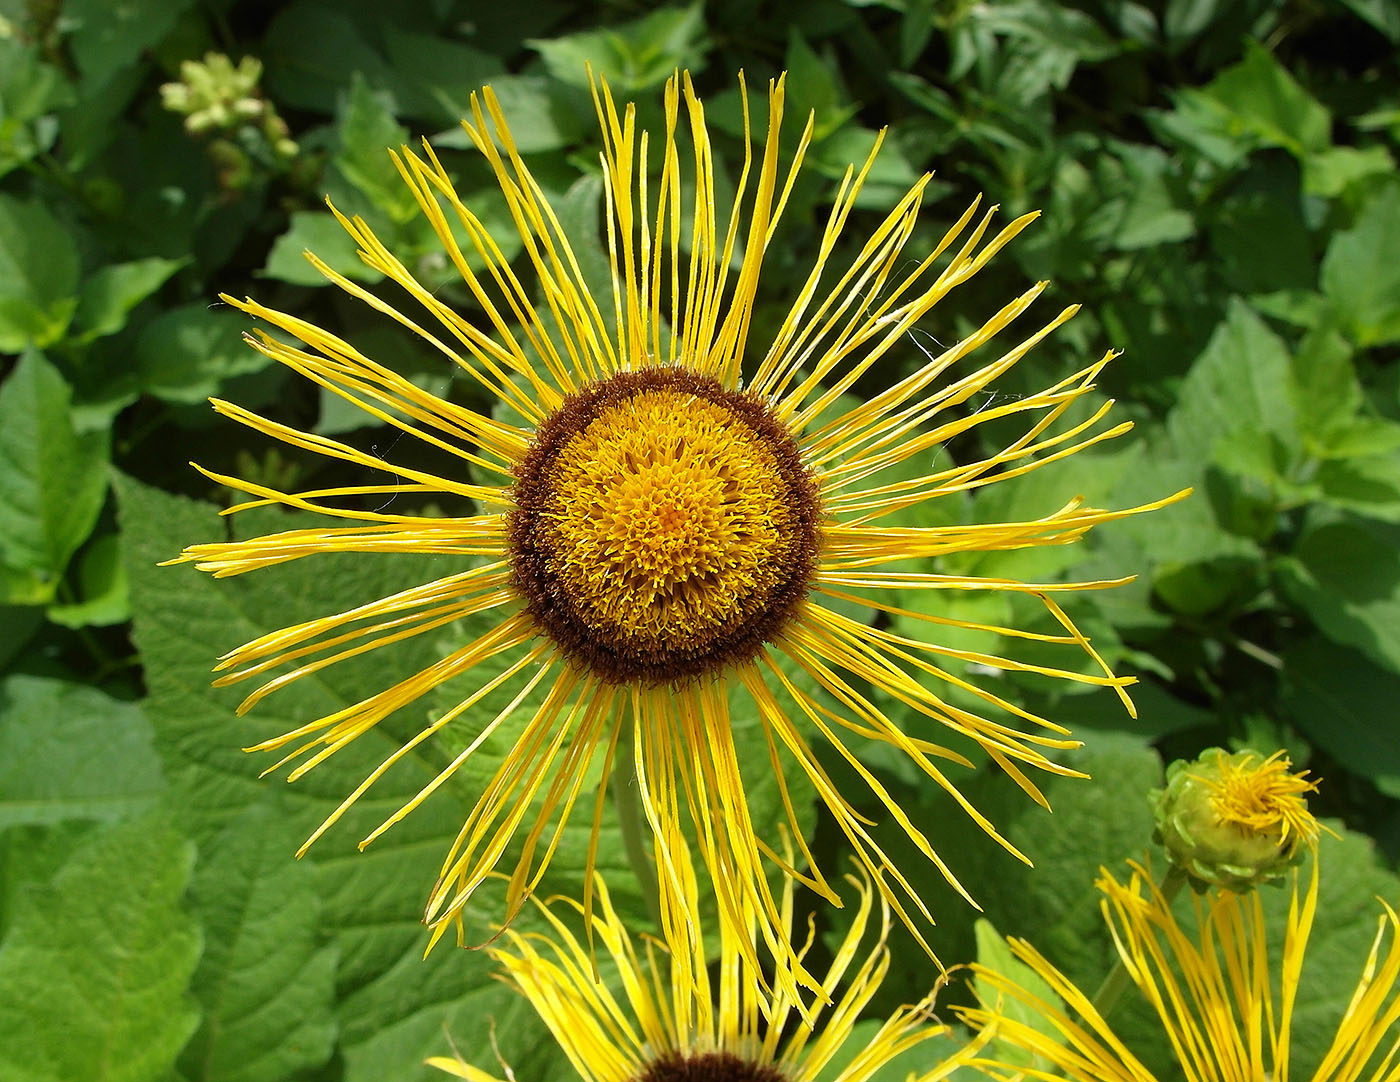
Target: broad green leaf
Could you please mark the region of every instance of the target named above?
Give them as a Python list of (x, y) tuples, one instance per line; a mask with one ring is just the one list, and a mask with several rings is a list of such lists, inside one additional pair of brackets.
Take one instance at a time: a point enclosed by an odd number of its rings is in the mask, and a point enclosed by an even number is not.
[(1114, 147), (1115, 155), (1122, 163), (1124, 184), (1127, 194), (1111, 233), (1111, 241), (1118, 249), (1133, 250), (1186, 239), (1196, 232), (1196, 224), (1191, 213), (1182, 206), (1182, 194), (1174, 190), (1171, 158), (1161, 148), (1118, 142)]
[(75, 433), (69, 413), (71, 393), (59, 372), (39, 353), (26, 353), (0, 389), (0, 562), (16, 570), (34, 572), (50, 596), (69, 559), (91, 531), (105, 499), (108, 433)]
[(187, 1082), (275, 1082), (321, 1066), (331, 1055), (337, 1029), (333, 1010), (337, 947), (323, 944), (317, 869), (309, 864), (287, 861), (279, 845), (271, 808), (260, 802), (235, 817), (201, 851), (190, 889), (190, 905), (203, 922), (206, 946), (191, 987), (205, 1012), (201, 1026), (180, 1056), (180, 1067)]
[[(248, 318), (238, 311), (221, 304), (199, 302), (167, 310), (143, 328), (134, 348), (134, 365), (141, 390), (165, 401), (176, 403), (197, 403), (217, 393), (224, 379), (266, 368), (272, 361), (242, 341), (242, 332), (248, 328)], [(310, 271), (303, 258), (298, 261)]]
[(269, 60), (264, 85), (271, 98), (278, 103), (311, 110), (328, 115), (334, 112), (346, 82), (345, 72), (359, 73), (373, 86), (387, 86), (392, 72), (382, 56), (366, 39), (364, 25), (345, 11), (311, 0), (302, 1), (279, 7), (269, 26), (262, 46)]
[(1393, 175), (1396, 167), (1395, 160), (1384, 146), (1370, 146), (1361, 148), (1338, 145), (1309, 156), (1304, 163), (1304, 189), (1307, 195), (1335, 198), (1351, 185), (1371, 177)]
[(374, 206), (397, 222), (407, 221), (419, 212), (415, 197), (400, 176), (388, 152), (409, 142), (409, 131), (396, 123), (392, 109), (384, 97), (376, 93), (362, 75), (355, 72), (338, 115), (337, 134), (340, 146), (332, 161), (349, 182), (369, 199)]
[(704, 15), (698, 4), (687, 7), (659, 8), (639, 18), (602, 29), (581, 31), (555, 39), (530, 39), (525, 43), (539, 53), (550, 75), (566, 85), (588, 87), (588, 65), (594, 73), (607, 79), (615, 93), (629, 94), (660, 85), (678, 68), (700, 71), (704, 66)]
[(74, 592), (73, 599), (49, 606), (47, 616), (55, 623), (74, 628), (97, 626), (104, 627), (125, 622), (130, 616), (129, 589), (125, 569), (121, 563), (118, 540), (115, 534), (105, 534), (86, 546), (76, 561), (76, 574), (70, 574), (70, 583)]
[(1298, 440), (1290, 358), (1286, 346), (1242, 300), (1231, 299), (1225, 319), (1217, 328), (1180, 387), (1176, 403), (1168, 419), (1168, 430), (1180, 455), (1208, 462), (1224, 436), (1246, 433), (1256, 438), (1275, 437), (1286, 449), (1294, 447)]
[(434, 125), (456, 129), (460, 120), (470, 116), (470, 95), (505, 74), (501, 58), (481, 49), (439, 35), (406, 31), (391, 21), (384, 25), (384, 40), (392, 75), (391, 84), (401, 115), (422, 119)]
[[(1102, 975), (1103, 959), (1112, 955), (1111, 941), (1100, 921), (1093, 882), (1100, 866), (1144, 853), (1153, 827), (1145, 793), (1161, 782), (1161, 762), (1143, 737), (1110, 732), (1086, 734), (1086, 747), (1062, 757), (1063, 764), (1091, 775), (1092, 780), (1033, 773), (1031, 777), (1047, 798), (1054, 813), (1035, 804), (993, 764), (971, 775), (950, 765), (949, 774), (960, 790), (1035, 867), (1023, 865), (975, 826), (949, 797), (923, 783), (910, 790), (895, 789), (914, 821), (936, 828), (930, 839), (983, 908), (985, 917), (1005, 934), (1026, 936), (1064, 968), (1071, 979), (1094, 984)], [(939, 919), (930, 942), (947, 964), (975, 957), (974, 920), (978, 914), (952, 894), (937, 872), (887, 825), (875, 834)], [(889, 991), (901, 1001), (923, 994), (915, 970), (894, 975), (906, 984)], [(919, 950), (900, 933), (896, 952)], [(1054, 719), (1073, 726), (1072, 712)]]
[(1400, 529), (1364, 519), (1323, 519), (1304, 530), (1290, 558), (1281, 568), (1282, 581), (1287, 593), (1332, 641), (1359, 649), (1378, 664), (1400, 673)]
[(1331, 327), (1321, 327), (1306, 336), (1295, 354), (1293, 389), (1295, 397), (1294, 407), (1307, 452), (1327, 457), (1333, 445), (1347, 440), (1365, 396), (1352, 360), (1353, 350), (1343, 335)]
[(1400, 341), (1400, 266), (1387, 255), (1400, 245), (1400, 183), (1390, 183), (1377, 190), (1365, 204), (1350, 229), (1336, 233), (1332, 238), (1322, 264), (1321, 279), (1322, 290), (1341, 314), (1347, 331), (1357, 344), (1364, 347)]
[(1321, 638), (1309, 638), (1293, 646), (1284, 654), (1282, 703), (1286, 711), (1305, 735), (1347, 769), (1374, 782), (1385, 793), (1400, 799), (1400, 743), (1387, 737), (1400, 695), (1400, 676), (1373, 663), (1359, 652)]
[(61, 833), (11, 835), (6, 934), (0, 945), (0, 1074), (9, 1082), (144, 1082), (167, 1077), (177, 1054), (198, 1024), (199, 1012), (185, 992), (201, 951), (200, 930), (181, 902), (194, 858), (193, 845), (160, 817), (144, 818)]
[(1258, 156), (1218, 203), (1209, 209), (1210, 243), (1219, 261), (1219, 271), (1228, 287), (1242, 294), (1271, 293), (1286, 289), (1310, 289), (1316, 286), (1316, 255), (1305, 222), (1295, 161), (1282, 156)]
[[(978, 962), (1056, 1009), (1063, 1009), (1063, 1001), (1042, 977), (1015, 956), (1006, 940), (989, 920), (979, 918), (974, 925)], [(1061, 1037), (1044, 1017), (1018, 1001), (1004, 1000), (1002, 1006), (1010, 1020), (1032, 1027), (1055, 1041)], [(1004, 1062), (1019, 1067), (1050, 1071), (1053, 1065), (1041, 1057), (1035, 1056), (1005, 1042), (994, 1040), (992, 1054)], [(979, 992), (979, 997), (990, 1005), (996, 1002), (991, 991)]]
[[(789, 31), (784, 68), (787, 74), (786, 92), (793, 107), (803, 115), (810, 111), (814, 114), (813, 141), (819, 143), (842, 127), (858, 109), (850, 100), (835, 65), (815, 52), (798, 30), (793, 26)], [(839, 164), (838, 178), (849, 162)], [(830, 162), (828, 172), (836, 163)]]
[(153, 729), (140, 705), (111, 698), (95, 689), (51, 678), (16, 674), (0, 682), (0, 771), (0, 828), (21, 824), (51, 824), (67, 819), (121, 819), (148, 810), (165, 787), (160, 762), (153, 748)]
[(122, 4), (114, 5), (98, 0), (71, 0), (64, 8), (65, 19), (71, 28), (66, 41), (87, 84), (97, 86), (138, 62), (142, 52), (157, 44), (175, 25), (184, 9), (193, 5), (194, 0), (126, 0)]
[(1388, 522), (1400, 522), (1400, 458), (1393, 452), (1384, 454), (1325, 461), (1319, 467), (1314, 477), (1321, 499), (1334, 506)]
[[(558, 149), (575, 144), (589, 137), (592, 126), (576, 105), (577, 89), (545, 76), (504, 74), (491, 77), (489, 83), (509, 124), (510, 134), (521, 154), (533, 154)], [(469, 135), (459, 125), (432, 137), (435, 148), (469, 149), (473, 147)], [(464, 107), (459, 115), (469, 117), (469, 108)]]
[(62, 338), (75, 312), (79, 269), (77, 252), (69, 231), (38, 201), (23, 201), (0, 193), (0, 352), (20, 352), (30, 345), (48, 346)]
[(334, 270), (353, 280), (372, 284), (381, 280), (382, 274), (368, 267), (358, 256), (356, 243), (329, 211), (297, 211), (291, 215), (290, 228), (275, 240), (262, 271), (267, 276), (297, 285), (326, 285), (327, 281), (304, 256), (307, 251), (312, 252)]
[(82, 342), (112, 334), (122, 329), (131, 310), (155, 291), (183, 265), (183, 261), (158, 258), (150, 258), (131, 262), (104, 266), (81, 284), (74, 321), (77, 339)]
[[(239, 689), (211, 689), (209, 670), (216, 655), (245, 640), (292, 623), (332, 613), (453, 571), (440, 557), (329, 555), (218, 582), (187, 567), (156, 567), (187, 542), (223, 537), (228, 526), (210, 507), (120, 479), (118, 490), (125, 558), (132, 581), (134, 636), (145, 661), (149, 712), (157, 728), (158, 744), (191, 829), (208, 846), (252, 805), (270, 809), (262, 858), (269, 876), (293, 861), (293, 852), (364, 776), (426, 721), (429, 702), (414, 703), (291, 786), (277, 778), (257, 779), (268, 759), (248, 756), (238, 749), (355, 702), (419, 671), (441, 657), (440, 642), (420, 639), (300, 681), (240, 720), (233, 712)], [(457, 951), (446, 942), (425, 961), (426, 932), (418, 922), (424, 901), (475, 794), (440, 791), (361, 854), (353, 845), (435, 777), (447, 759), (443, 742), (428, 742), (390, 771), (302, 860), (316, 869), (323, 924), (339, 948), (337, 1021), (342, 1029), (337, 1054), (387, 1070), (372, 1050), (387, 1046), (399, 1057), (392, 1070), (399, 1077), (430, 1078), (433, 1073), (415, 1066), (424, 1056), (446, 1052), (442, 1021), (451, 1016), (453, 1034), (465, 1048), (490, 1048), (491, 1013), (472, 1010), (474, 992), (493, 983), (485, 953)], [(246, 534), (306, 526), (306, 516), (267, 514), (234, 526)], [(468, 935), (484, 940), (493, 912), (489, 899), (468, 912)], [(541, 1028), (521, 1028), (517, 1049), (554, 1049)]]
[(1301, 159), (1330, 146), (1331, 119), (1327, 110), (1261, 45), (1246, 37), (1244, 59), (1220, 74), (1203, 89), (1182, 92), (1213, 109), (1222, 131), (1254, 145), (1283, 147)]
[(39, 45), (9, 36), (0, 40), (0, 101), (4, 101), (4, 115), (0, 123), (0, 176), (50, 148), (59, 133), (52, 111), (75, 100), (73, 90), (56, 67), (42, 60)]

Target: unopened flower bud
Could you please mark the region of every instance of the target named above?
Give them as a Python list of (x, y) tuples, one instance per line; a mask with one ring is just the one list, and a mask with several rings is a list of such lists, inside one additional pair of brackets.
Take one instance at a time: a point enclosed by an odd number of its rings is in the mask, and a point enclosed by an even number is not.
[(1315, 845), (1320, 827), (1308, 809), (1305, 794), (1317, 788), (1305, 772), (1290, 773), (1291, 763), (1282, 751), (1265, 758), (1249, 750), (1232, 753), (1212, 747), (1193, 761), (1180, 760), (1168, 766), (1166, 787), (1148, 794), (1157, 820), (1154, 836), (1165, 848), (1170, 860), (1190, 877), (1195, 887), (1217, 886), (1241, 892), (1279, 876), (1298, 859), (1303, 848)]

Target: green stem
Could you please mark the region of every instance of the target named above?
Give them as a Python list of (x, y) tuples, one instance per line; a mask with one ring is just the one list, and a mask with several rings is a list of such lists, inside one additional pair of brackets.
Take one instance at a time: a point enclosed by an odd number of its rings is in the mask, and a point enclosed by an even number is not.
[(640, 799), (640, 783), (635, 770), (635, 742), (637, 738), (633, 716), (627, 711), (620, 723), (624, 728), (618, 739), (618, 752), (613, 765), (610, 787), (618, 816), (625, 852), (647, 904), (648, 911), (657, 929), (661, 927), (659, 884), (655, 863), (647, 850), (646, 838), (650, 831)]
[[(1127, 968), (1121, 955), (1116, 958), (1114, 966), (1092, 998), (1092, 1005), (1101, 1017), (1107, 1018), (1131, 982)], [(1173, 864), (1169, 868), (1158, 887), (1165, 905), (1169, 906), (1187, 880), (1187, 874)]]

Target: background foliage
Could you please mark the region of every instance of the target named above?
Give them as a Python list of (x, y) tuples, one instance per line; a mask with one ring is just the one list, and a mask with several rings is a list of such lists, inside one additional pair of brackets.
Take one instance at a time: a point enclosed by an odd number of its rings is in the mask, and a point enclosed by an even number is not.
[[(529, 160), (594, 268), (600, 181), (585, 59), (653, 119), (666, 75), (688, 66), (707, 100), (723, 177), (741, 158), (736, 69), (756, 88), (785, 68), (794, 112), (814, 111), (816, 140), (764, 279), (755, 335), (774, 323), (813, 258), (816, 221), (846, 165), (890, 129), (859, 211), (873, 222), (924, 169), (937, 172), (920, 229), (931, 238), (980, 191), (1012, 214), (1043, 207), (1045, 216), (925, 328), (934, 341), (962, 334), (1036, 278), (1084, 310), (996, 391), (1007, 396), (1045, 385), (1111, 346), (1125, 350), (1100, 384), (1137, 432), (1054, 469), (925, 511), (925, 522), (1045, 513), (1073, 494), (1124, 507), (1194, 484), (1194, 499), (1067, 549), (985, 555), (948, 570), (1026, 578), (1141, 574), (1134, 586), (1081, 601), (1074, 613), (1117, 667), (1141, 674), (1134, 722), (1111, 699), (990, 671), (974, 676), (1072, 726), (1087, 744), (1071, 761), (1095, 780), (1051, 784), (1052, 818), (995, 775), (965, 778), (970, 795), (1038, 865), (1017, 866), (893, 760), (869, 764), (918, 817), (1001, 931), (1027, 934), (1091, 988), (1107, 957), (1091, 886), (1097, 867), (1143, 851), (1150, 828), (1142, 798), (1168, 760), (1215, 744), (1284, 747), (1326, 780), (1318, 806), (1346, 827), (1329, 860), (1298, 1053), (1306, 1068), (1355, 975), (1375, 893), (1396, 900), (1400, 844), (1400, 365), (1399, 7), (1390, 0), (1240, 0), (939, 2), (935, 0), (728, 0), (651, 11), (643, 4), (298, 1), (278, 7), (186, 0), (0, 2), (0, 351), (11, 353), (0, 390), (0, 1047), (0, 1078), (260, 1082), (412, 1078), (453, 1040), (481, 1066), (547, 1081), (569, 1071), (479, 955), (443, 949), (423, 963), (419, 906), (481, 773), (473, 772), (359, 856), (353, 844), (449, 754), (429, 748), (299, 863), (290, 853), (347, 789), (434, 701), (291, 788), (263, 780), (239, 747), (374, 690), (443, 649), (432, 642), (291, 690), (246, 720), (207, 681), (213, 655), (267, 629), (325, 613), (433, 575), (428, 559), (321, 559), (223, 583), (155, 565), (189, 542), (223, 537), (220, 492), (184, 463), (310, 487), (338, 467), (282, 454), (216, 418), (203, 400), (213, 393), (382, 453), (384, 434), (239, 343), (244, 321), (215, 297), (243, 293), (324, 324), (438, 392), (474, 401), (437, 363), (324, 284), (299, 254), (308, 246), (350, 277), (373, 281), (321, 202), (365, 215), (419, 276), (465, 311), (471, 307), (383, 150), (427, 134), (498, 239), (511, 233), (503, 203), (456, 123), (480, 83), (493, 83)], [(941, 919), (935, 942), (946, 962), (977, 952), (972, 914), (911, 860)], [(903, 951), (879, 1008), (922, 995), (935, 975), (918, 951)], [(921, 361), (919, 339), (868, 376), (877, 387)], [(566, 842), (551, 884), (573, 890), (581, 856)], [(627, 880), (619, 843), (609, 834), (601, 858), (616, 883)], [(1022, 619), (999, 597), (957, 615)], [(841, 842), (816, 818), (815, 840), (830, 854)], [(237, 87), (229, 99), (200, 98), (212, 81)], [(640, 900), (623, 885), (621, 904), (645, 923)], [(1144, 1055), (1161, 1060), (1160, 1040), (1142, 1030)], [(773, 800), (772, 783), (753, 778), (755, 801)]]

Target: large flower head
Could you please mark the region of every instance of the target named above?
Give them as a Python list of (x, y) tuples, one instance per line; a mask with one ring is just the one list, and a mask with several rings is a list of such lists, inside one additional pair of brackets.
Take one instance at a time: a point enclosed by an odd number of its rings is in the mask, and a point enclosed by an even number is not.
[[(1259, 893), (1216, 889), (1192, 897), (1195, 927), (1183, 927), (1174, 917), (1170, 902), (1143, 868), (1135, 865), (1126, 885), (1105, 872), (1099, 883), (1103, 909), (1128, 976), (1157, 1012), (1185, 1082), (1289, 1082), (1293, 1014), (1300, 995), (1307, 995), (1302, 969), (1318, 901), (1318, 862), (1314, 859), (1308, 888), (1300, 897), (1297, 870), (1282, 944), (1270, 943)], [(995, 1026), (998, 1039), (1033, 1055), (1054, 1068), (1026, 1067), (988, 1058), (978, 1062), (998, 1077), (1030, 1077), (1078, 1082), (1157, 1082), (1154, 1076), (1115, 1033), (1093, 1001), (1027, 941), (1011, 939), (1012, 952), (1046, 982), (1064, 1004), (1053, 1003), (992, 971), (975, 966), (983, 1007), (960, 1012), (974, 1025)], [(1312, 1077), (1314, 1082), (1396, 1082), (1400, 1075), (1400, 916), (1384, 901), (1369, 955), (1359, 962), (1359, 980), (1331, 1042)]]
[[(696, 924), (684, 913), (667, 926), (666, 951), (635, 942), (610, 903), (605, 883), (598, 882), (599, 904), (582, 941), (565, 920), (583, 907), (572, 903), (540, 907), (550, 926), (549, 934), (506, 932), (506, 944), (489, 949), (505, 980), (529, 1000), (584, 1082), (817, 1082), (866, 1082), (895, 1058), (930, 1041), (951, 1038), (950, 1028), (933, 1018), (934, 994), (896, 1011), (858, 1048), (852, 1036), (862, 1012), (881, 986), (891, 962), (886, 940), (891, 924), (889, 909), (881, 902), (877, 939), (862, 958), (863, 943), (876, 910), (876, 895), (867, 876), (848, 878), (858, 897), (852, 921), (821, 983), (830, 1007), (818, 1002), (810, 1010), (780, 992), (770, 1001), (759, 994), (761, 975), (751, 969), (752, 946), (743, 922), (721, 924), (718, 958), (708, 958)], [(909, 1082), (938, 1082), (979, 1053), (990, 1032), (944, 1056), (928, 1055), (923, 1070), (909, 1076)], [(469, 1082), (499, 1082), (459, 1056), (430, 1058), (429, 1063)], [(699, 903), (690, 869), (683, 857), (678, 874), (686, 880), (689, 905)], [(805, 942), (790, 944), (800, 954), (812, 945), (810, 931)], [(605, 949), (597, 953), (587, 944), (595, 938)], [(790, 916), (790, 882), (783, 899)], [(838, 1071), (826, 1070), (833, 1061), (846, 1064)], [(600, 969), (593, 964), (599, 953), (605, 961)]]
[[(806, 850), (783, 764), (793, 762), (896, 910), (909, 924), (924, 905), (818, 760), (825, 743), (956, 887), (930, 841), (862, 762), (862, 742), (889, 744), (960, 802), (972, 821), (1014, 851), (963, 797), (943, 767), (971, 762), (937, 735), (979, 748), (1033, 798), (1044, 802), (1025, 767), (1072, 773), (1048, 756), (1073, 744), (1064, 728), (964, 679), (961, 664), (1045, 674), (1126, 693), (1054, 596), (1115, 583), (1024, 582), (938, 573), (907, 561), (1068, 543), (1121, 514), (1070, 502), (1029, 521), (887, 527), (886, 516), (1035, 470), (1128, 429), (1100, 425), (1108, 404), (1073, 412), (1111, 354), (1042, 390), (989, 403), (985, 391), (1076, 310), (1014, 336), (1011, 327), (1046, 287), (1039, 283), (932, 356), (916, 353), (909, 334), (936, 303), (974, 276), (1036, 216), (994, 228), (995, 211), (968, 207), (927, 251), (906, 252), (929, 178), (920, 179), (839, 267), (830, 266), (874, 157), (847, 171), (822, 230), (818, 257), (781, 322), (760, 340), (749, 332), (762, 266), (813, 132), (810, 118), (785, 166), (778, 150), (785, 84), (769, 84), (767, 138), (742, 167), (732, 207), (722, 216), (703, 105), (684, 76), (666, 86), (664, 132), (639, 132), (632, 105), (619, 112), (604, 84), (596, 89), (611, 295), (597, 296), (489, 88), (474, 98), (466, 132), (495, 173), (524, 250), (511, 264), (430, 148), (392, 157), (476, 304), (462, 313), (426, 288), (361, 219), (340, 218), (368, 266), (402, 288), (411, 304), (400, 308), (310, 257), (331, 282), (401, 325), (506, 408), (485, 413), (428, 393), (328, 330), (249, 300), (229, 301), (281, 333), (251, 337), (254, 347), (457, 463), (436, 473), (216, 401), (219, 412), (283, 443), (396, 476), (394, 482), (290, 492), (210, 472), (208, 476), (254, 499), (319, 512), (353, 524), (188, 547), (182, 557), (221, 577), (327, 551), (442, 554), (458, 561), (446, 577), (338, 614), (269, 633), (224, 655), (220, 683), (263, 680), (242, 707), (310, 673), (471, 616), (495, 615), (495, 626), (410, 679), (256, 747), (286, 749), (294, 780), (397, 710), (476, 668), (491, 674), (375, 771), (324, 824), (323, 831), (393, 762), (503, 688), (523, 689), (464, 746), (459, 757), (367, 841), (430, 795), (512, 715), (526, 714), (520, 733), (462, 828), (426, 909), (435, 937), (452, 925), (515, 838), (506, 920), (537, 885), (587, 779), (631, 760), (664, 894), (679, 898), (674, 853), (687, 834), (698, 844), (727, 923), (751, 912), (783, 983), (815, 983), (795, 962), (766, 871), (793, 873), (838, 905), (840, 891)], [(1021, 631), (900, 607), (893, 593), (940, 597), (971, 591), (1019, 594), (1045, 607), (1054, 631)], [(1088, 655), (1090, 673), (1029, 663), (946, 644), (949, 627), (969, 627)], [(775, 773), (800, 860), (783, 862), (751, 817), (744, 785), (753, 770)], [(934, 451), (988, 422), (1017, 429), (996, 451), (934, 468)], [(909, 374), (852, 405), (855, 383), (896, 349), (921, 357)], [(731, 700), (747, 697), (767, 750), (740, 763), (731, 731)], [(470, 500), (479, 513), (462, 518), (413, 514), (403, 504), (436, 495)], [(917, 639), (888, 628), (892, 614), (928, 629)], [(880, 705), (884, 701), (921, 721), (907, 732)], [(1000, 351), (977, 366), (966, 361), (997, 337)], [(605, 802), (591, 797), (594, 845)]]

